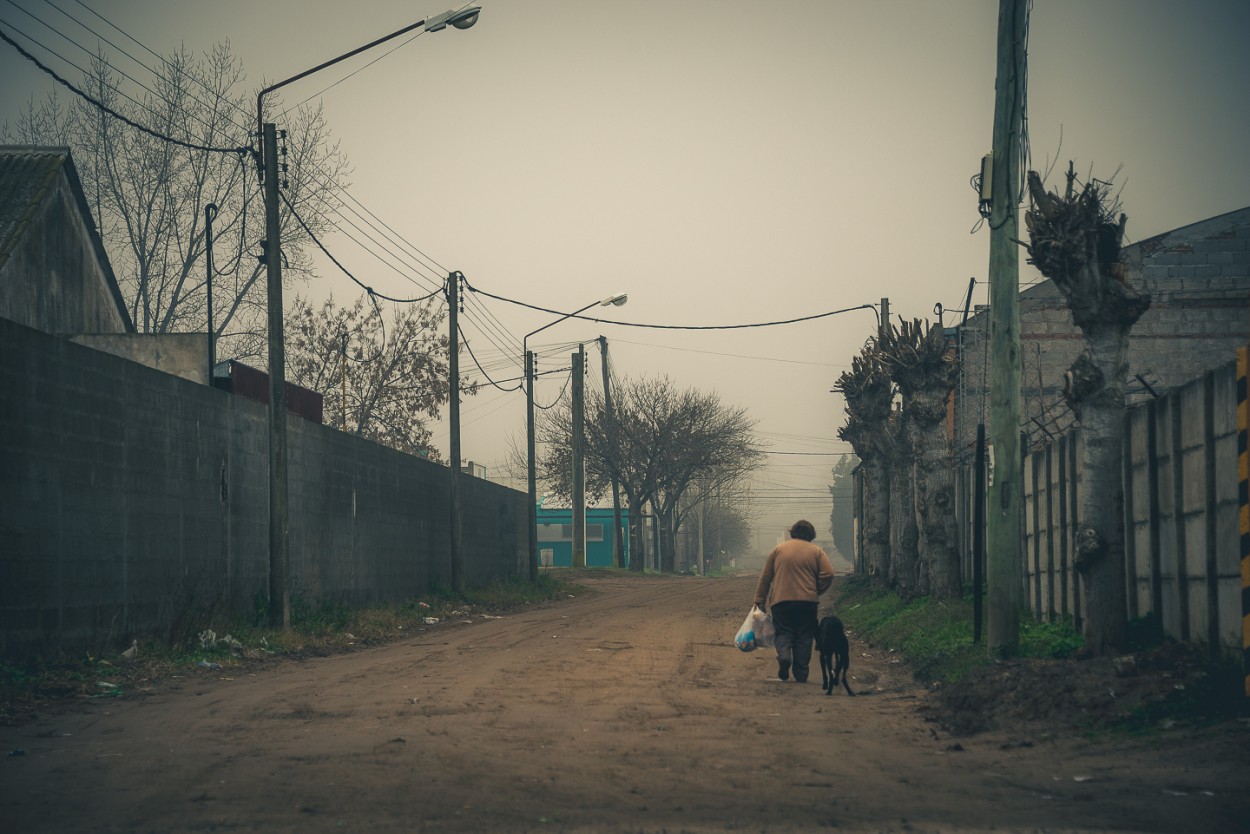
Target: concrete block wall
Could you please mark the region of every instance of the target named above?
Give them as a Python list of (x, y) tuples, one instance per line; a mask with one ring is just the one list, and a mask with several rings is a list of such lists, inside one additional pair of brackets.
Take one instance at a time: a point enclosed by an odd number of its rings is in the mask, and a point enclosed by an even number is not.
[[(217, 610), (249, 615), (266, 592), (268, 571), (268, 432), (266, 407), (0, 318), (0, 655), (40, 649), (119, 645), (136, 636), (175, 632), (195, 612)], [(351, 604), (412, 598), (436, 583), (449, 583), (449, 469), (289, 415), (290, 566), (293, 594)], [(525, 494), (477, 479), (464, 478), (465, 580), (471, 585), (522, 574), (526, 551)]]
[[(1235, 366), (1231, 361), (1154, 400), (1137, 405), (1126, 412), (1125, 467), (1125, 555), (1129, 618), (1155, 613), (1167, 636), (1233, 652), (1241, 648), (1241, 593)], [(1030, 454), (1024, 461), (1024, 507), (1023, 577), (1025, 603), (1039, 620), (1070, 619), (1079, 630), (1085, 603), (1079, 575), (1071, 567), (1081, 512), (1081, 437), (1077, 430)], [(966, 542), (970, 542), (971, 476), (966, 472), (957, 480), (968, 493), (959, 502)]]

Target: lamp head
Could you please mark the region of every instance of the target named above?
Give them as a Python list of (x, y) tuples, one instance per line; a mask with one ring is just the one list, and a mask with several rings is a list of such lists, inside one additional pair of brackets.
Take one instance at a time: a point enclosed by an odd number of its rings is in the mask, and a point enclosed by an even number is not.
[(478, 19), (480, 12), (480, 7), (473, 6), (464, 10), (456, 17), (450, 21), (453, 27), (462, 30), (468, 29), (475, 25)]
[(480, 6), (468, 6), (458, 10), (451, 10), (432, 16), (426, 20), (425, 29), (428, 33), (439, 31), (450, 25), (455, 28), (463, 30), (470, 28), (477, 22), (481, 10)]
[(600, 302), (600, 306), (622, 306), (628, 301), (628, 294), (624, 293), (620, 293), (604, 299)]

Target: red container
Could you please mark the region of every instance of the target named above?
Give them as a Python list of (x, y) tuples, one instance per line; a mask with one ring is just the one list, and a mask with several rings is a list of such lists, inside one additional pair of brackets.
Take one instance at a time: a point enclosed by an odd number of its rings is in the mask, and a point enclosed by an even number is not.
[[(216, 364), (213, 373), (213, 386), (264, 404), (269, 403), (270, 381), (267, 373), (233, 360), (227, 360)], [(323, 423), (323, 397), (320, 393), (289, 382), (285, 382), (286, 404), (288, 412), (317, 423)]]

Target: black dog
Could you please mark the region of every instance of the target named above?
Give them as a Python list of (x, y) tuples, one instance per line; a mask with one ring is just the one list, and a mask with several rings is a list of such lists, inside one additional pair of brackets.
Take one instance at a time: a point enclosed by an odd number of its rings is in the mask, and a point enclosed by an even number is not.
[(819, 653), (823, 687), (826, 694), (831, 695), (834, 687), (841, 683), (848, 695), (855, 696), (847, 681), (847, 672), (849, 668), (849, 645), (842, 621), (834, 616), (826, 616), (819, 622), (817, 636), (817, 645)]

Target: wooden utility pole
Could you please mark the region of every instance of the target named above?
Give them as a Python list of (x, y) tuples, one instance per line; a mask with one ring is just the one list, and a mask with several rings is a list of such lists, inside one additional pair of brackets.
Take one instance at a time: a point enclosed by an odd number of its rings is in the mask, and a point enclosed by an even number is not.
[(888, 297), (883, 297), (880, 303), (880, 313), (878, 339), (884, 340), (889, 332), (890, 322), (890, 303)]
[(270, 526), (269, 579), (269, 625), (273, 628), (290, 629), (289, 591), (287, 578), (289, 561), (288, 538), (287, 437), (284, 339), (279, 206), (279, 168), (275, 124), (265, 123), (262, 130), (266, 224), (265, 258), (267, 269), (268, 346), (270, 387), (269, 408), (269, 518)]
[[(613, 562), (619, 568), (627, 568), (622, 523), (622, 513), (620, 501), (620, 484), (614, 473), (611, 479), (613, 506)], [(599, 338), (603, 380), (605, 417), (609, 438), (615, 440), (615, 417), (612, 403), (608, 356), (608, 342), (602, 334)], [(615, 442), (611, 442), (610, 448), (616, 450)]]
[(584, 421), (584, 375), (585, 345), (579, 344), (577, 353), (572, 354), (572, 378), (571, 382), (572, 398), (572, 529), (573, 533), (572, 550), (572, 567), (586, 567), (585, 512)]
[(1024, 53), (1027, 18), (1026, 0), (1000, 0), (998, 31), (990, 215), (990, 351), (992, 355), (989, 427), (987, 517), (988, 647), (991, 654), (1001, 656), (1017, 653), (1019, 642), (1019, 611), (1022, 594), (1020, 576), (1023, 532), (1022, 471), (1020, 436), (1021, 412), (1021, 359), (1019, 336), (1018, 202), (1020, 198), (1020, 147), (1025, 86)]
[(449, 333), (449, 411), (450, 433), (450, 559), (451, 585), (454, 593), (464, 593), (461, 510), (461, 449), (459, 393), (458, 348), (459, 344), (458, 325), (460, 272), (453, 272), (448, 275)]

